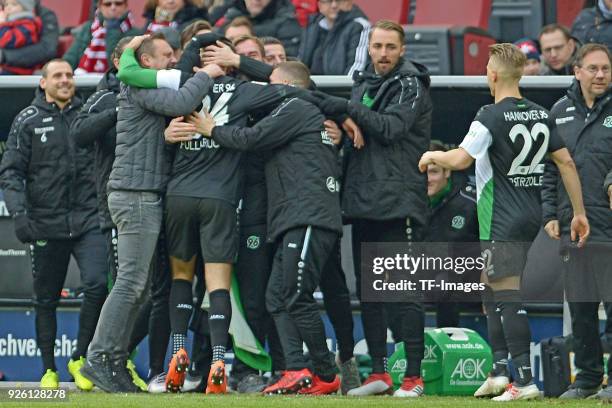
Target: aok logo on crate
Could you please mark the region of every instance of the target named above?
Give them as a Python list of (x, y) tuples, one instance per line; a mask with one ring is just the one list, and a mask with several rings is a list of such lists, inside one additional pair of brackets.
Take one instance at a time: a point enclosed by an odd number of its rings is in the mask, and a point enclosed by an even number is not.
[(486, 359), (464, 358), (460, 358), (451, 374), (451, 384), (453, 380), (486, 380), (486, 374), (483, 368), (486, 362)]

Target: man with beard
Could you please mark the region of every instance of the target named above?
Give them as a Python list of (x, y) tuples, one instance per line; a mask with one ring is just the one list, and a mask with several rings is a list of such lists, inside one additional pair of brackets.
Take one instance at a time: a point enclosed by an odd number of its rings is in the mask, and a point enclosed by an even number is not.
[[(431, 163), (450, 170), (464, 170), (476, 162), (477, 207), (481, 245), (487, 266), (481, 276), (481, 282), (488, 286), (482, 294), (494, 364), (492, 371), (474, 395), (478, 397), (495, 396), (492, 400), (502, 402), (539, 398), (540, 392), (532, 377), (530, 350), (531, 334), (527, 314), (522, 302), (520, 287), (522, 273), (527, 257), (528, 246), (535, 238), (540, 228), (541, 216), (540, 190), (544, 155), (548, 152), (558, 167), (570, 196), (573, 213), (571, 224), (571, 237), (583, 246), (589, 234), (589, 224), (585, 214), (579, 179), (571, 156), (554, 130), (554, 123), (544, 108), (521, 96), (519, 85), (526, 57), (514, 44), (503, 43), (491, 46), (487, 72), (487, 81), (495, 103), (481, 107), (459, 148), (444, 152), (438, 151), (425, 153), (418, 164), (423, 173)], [(510, 372), (508, 364), (508, 352), (511, 356), (515, 373), (513, 382), (509, 384)]]
[(326, 115), (351, 117), (363, 132), (366, 146), (362, 149), (348, 148), (346, 152), (346, 166), (342, 199), (343, 214), (352, 224), (352, 238), (357, 290), (361, 303), (361, 313), (366, 341), (372, 360), (372, 373), (361, 387), (349, 391), (348, 395), (360, 396), (393, 393), (392, 381), (387, 369), (387, 338), (388, 314), (401, 316), (398, 333), (394, 333), (397, 341), (403, 341), (406, 352), (407, 364), (402, 385), (393, 395), (400, 397), (417, 397), (423, 395), (424, 385), (419, 371), (424, 352), (424, 310), (418, 294), (404, 302), (390, 304), (388, 309), (383, 301), (367, 302), (361, 298), (361, 244), (367, 242), (418, 242), (423, 240), (428, 213), (426, 179), (416, 167), (419, 158), (428, 148), (430, 140), (432, 107), (429, 95), (429, 75), (424, 67), (404, 59), (405, 39), (403, 28), (392, 21), (382, 20), (375, 24), (370, 32), (368, 51), (373, 64), (366, 70), (355, 73), (351, 100), (320, 94), (320, 106)]
[(14, 219), (16, 236), (22, 243), (30, 243), (32, 263), (36, 336), (43, 362), (43, 376), (40, 383), (41, 388), (59, 388), (59, 379), (54, 357), (54, 352), (57, 324), (55, 313), (66, 276), (71, 255), (75, 257), (80, 270), (84, 296), (79, 319), (77, 345), (68, 366), (80, 389), (90, 390), (93, 385), (78, 375), (78, 368), (82, 364), (89, 344), (92, 338), (107, 291), (106, 282), (107, 273), (105, 240), (98, 225), (95, 186), (91, 163), (93, 156), (91, 150), (79, 148), (69, 136), (69, 128), (82, 104), (74, 95), (75, 87), (72, 68), (65, 60), (56, 59), (47, 63), (43, 68), (40, 86), (31, 105), (22, 111), (14, 120), (0, 167), (0, 185), (4, 192), (8, 209)]
[[(221, 73), (217, 66), (210, 66), (197, 73), (178, 90), (166, 89), (141, 89), (128, 86), (122, 87), (118, 102), (116, 157), (110, 174), (108, 204), (112, 220), (118, 228), (118, 254), (119, 268), (116, 282), (103, 308), (99, 324), (88, 352), (87, 364), (81, 369), (81, 373), (101, 389), (108, 392), (137, 392), (125, 367), (128, 355), (127, 348), (138, 311), (144, 299), (149, 282), (151, 265), (162, 224), (163, 197), (169, 178), (171, 159), (163, 138), (167, 117), (187, 115), (194, 110), (212, 85), (212, 78)], [(136, 57), (142, 66), (155, 70), (163, 70), (176, 63), (172, 49), (163, 36), (153, 35), (149, 38), (137, 37), (124, 52), (133, 54), (137, 46)]]
[[(274, 261), (266, 293), (266, 307), (273, 317), (279, 331), (286, 363), (286, 369), (279, 381), (263, 390), (265, 394), (292, 393), (319, 395), (336, 393), (341, 385), (327, 347), (324, 329), (313, 294), (321, 279), (321, 274), (328, 258), (332, 256), (342, 228), (337, 183), (340, 171), (336, 148), (324, 129), (324, 117), (314, 105), (297, 98), (287, 98), (277, 108), (251, 128), (231, 126), (217, 126), (210, 114), (198, 126), (198, 131), (227, 148), (243, 151), (256, 150), (266, 151), (265, 171), (268, 194), (268, 214), (267, 218), (268, 240), (275, 245)], [(272, 72), (271, 84), (287, 84), (306, 89), (311, 84), (308, 69), (300, 62), (287, 62), (280, 65)], [(307, 345), (314, 369), (314, 376), (304, 355), (302, 347), (303, 341)]]

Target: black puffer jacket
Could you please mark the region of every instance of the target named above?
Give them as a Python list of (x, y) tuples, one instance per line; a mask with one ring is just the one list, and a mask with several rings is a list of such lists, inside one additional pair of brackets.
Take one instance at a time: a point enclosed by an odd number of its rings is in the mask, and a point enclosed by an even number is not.
[(4, 191), (5, 199), (9, 212), (13, 215), (25, 213), (27, 217), (28, 241), (35, 240), (77, 238), (83, 233), (97, 227), (97, 208), (93, 167), (93, 150), (77, 147), (73, 139), (69, 137), (70, 126), (82, 104), (75, 96), (70, 104), (60, 111), (56, 104), (47, 102), (43, 91), (38, 89), (32, 104), (20, 112), (14, 120), (0, 167), (0, 186)]
[[(584, 101), (578, 81), (574, 80), (565, 97), (561, 98), (552, 108), (551, 113), (556, 122), (556, 128), (575, 161), (582, 186), (583, 198), (591, 230), (589, 242), (612, 242), (612, 212), (608, 195), (602, 187), (612, 166), (612, 91), (597, 100), (593, 108), (589, 110)], [(555, 166), (549, 163), (546, 167), (542, 188), (543, 216), (544, 225), (550, 220), (559, 219), (562, 234), (568, 234), (573, 213), (570, 201)]]
[(606, 19), (599, 8), (598, 6), (582, 10), (575, 20), (571, 32), (574, 37), (584, 44), (591, 43), (599, 43), (604, 44), (610, 49), (612, 49), (612, 19)]
[(164, 193), (170, 176), (171, 157), (164, 139), (164, 131), (166, 127), (166, 118), (188, 115), (196, 109), (214, 83), (204, 72), (198, 72), (178, 90), (168, 89), (143, 89), (121, 85), (121, 92), (118, 98), (119, 109), (117, 121), (116, 157), (109, 177), (108, 190), (148, 191), (149, 192)]
[(244, 0), (238, 0), (233, 7), (229, 8), (222, 19), (223, 31), (231, 21), (237, 17), (244, 16), (249, 17), (253, 24), (254, 32), (257, 37), (262, 37), (269, 36), (277, 38), (282, 42), (285, 48), (287, 56), (297, 57), (302, 33), (302, 29), (296, 19), (294, 6), (287, 0), (272, 0), (260, 14), (251, 18), (246, 7)]
[(103, 231), (114, 227), (108, 208), (106, 187), (115, 156), (116, 129), (117, 117), (117, 97), (120, 91), (119, 82), (114, 71), (108, 71), (101, 80), (95, 93), (91, 95), (78, 114), (71, 127), (71, 136), (79, 147), (94, 147), (95, 154), (96, 184), (100, 225)]
[(314, 15), (309, 18), (309, 23), (304, 31), (300, 46), (299, 59), (309, 67), (313, 75), (351, 75), (356, 71), (363, 70), (368, 62), (368, 33), (371, 26), (364, 13), (356, 5), (350, 12), (340, 12), (331, 30), (322, 27), (327, 25), (325, 18), (320, 14)]
[(479, 228), (477, 216), (476, 197), (476, 190), (475, 186), (468, 184), (467, 179), (461, 172), (452, 172), (451, 189), (447, 194), (431, 207), (431, 213), (430, 222), (427, 229), (426, 241), (435, 242), (479, 242)]
[(340, 170), (337, 158), (337, 150), (324, 130), (323, 123), (325, 119), (316, 106), (297, 98), (286, 100), (269, 115), (260, 121), (253, 128), (243, 128), (231, 126), (218, 126), (213, 129), (212, 138), (223, 147), (241, 150), (258, 150), (266, 152), (265, 178), (268, 194), (268, 241), (275, 241), (286, 231), (293, 228), (310, 225), (341, 233), (342, 225), (339, 201), (339, 182)]
[[(342, 201), (343, 216), (350, 218), (386, 220), (409, 217), (422, 226), (427, 225), (428, 207), (426, 191), (427, 176), (419, 172), (417, 164), (421, 156), (429, 148), (433, 107), (429, 93), (430, 80), (426, 68), (421, 65), (404, 60), (384, 78), (377, 76), (371, 67), (368, 71), (355, 73), (351, 101), (348, 106), (348, 113), (362, 130), (366, 145), (361, 151), (350, 147), (346, 152), (347, 161)], [(362, 104), (362, 99), (366, 92), (375, 99), (371, 109)]]

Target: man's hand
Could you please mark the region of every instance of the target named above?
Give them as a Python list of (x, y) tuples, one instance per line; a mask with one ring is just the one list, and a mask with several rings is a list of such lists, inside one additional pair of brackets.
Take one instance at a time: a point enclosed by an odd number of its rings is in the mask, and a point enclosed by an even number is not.
[(125, 50), (129, 48), (134, 50), (138, 49), (144, 40), (150, 37), (150, 35), (146, 34), (144, 35), (136, 36), (131, 39), (125, 47)]
[(361, 131), (359, 127), (351, 118), (347, 118), (343, 123), (342, 126), (349, 136), (349, 137), (353, 142), (353, 146), (357, 149), (363, 148), (365, 144), (365, 140)]
[(198, 113), (194, 112), (187, 118), (187, 122), (195, 126), (197, 132), (206, 137), (211, 137), (214, 127), (216, 126), (214, 118), (206, 111), (201, 112), (203, 113)]
[(7, 18), (7, 14), (6, 13), (2, 8), (0, 5), (0, 23), (2, 23), (6, 22)]
[(348, 106), (348, 99), (332, 96), (320, 91), (315, 91), (311, 93), (316, 99), (316, 104), (322, 111), (326, 116), (331, 116), (333, 117), (342, 115), (347, 114)]
[(559, 240), (560, 238), (560, 232), (559, 221), (557, 220), (552, 220), (548, 222), (547, 222), (544, 228), (550, 238), (555, 240)]
[(225, 75), (225, 71), (218, 65), (214, 64), (210, 64), (202, 68), (198, 67), (193, 68), (194, 72), (203, 72), (207, 74), (210, 78), (214, 79), (218, 77), (223, 76)]
[(336, 146), (340, 144), (342, 139), (342, 132), (335, 122), (332, 120), (325, 120), (324, 122), (324, 126), (328, 136), (330, 137), (334, 145), (336, 145)]
[(170, 122), (169, 126), (165, 129), (164, 134), (165, 139), (167, 143), (177, 143), (185, 141), (190, 141), (197, 132), (196, 128), (193, 124), (184, 122), (184, 117), (181, 116), (174, 119)]
[(21, 213), (14, 216), (14, 224), (15, 234), (19, 241), (25, 244), (26, 243), (33, 242), (34, 240), (29, 224), (29, 219), (25, 213)]
[(204, 49), (204, 51), (201, 55), (203, 64), (216, 64), (223, 67), (229, 67), (238, 68), (240, 64), (240, 55), (237, 54), (226, 44), (217, 40), (217, 45), (210, 45)]
[(428, 151), (423, 154), (418, 164), (419, 171), (423, 173), (427, 172), (428, 165), (433, 164), (435, 164), (434, 157), (434, 153), (436, 152)]
[(588, 220), (585, 214), (575, 214), (571, 222), (571, 232), (570, 236), (572, 241), (576, 241), (578, 238), (578, 247), (583, 247), (587, 240), (590, 233), (590, 228)]

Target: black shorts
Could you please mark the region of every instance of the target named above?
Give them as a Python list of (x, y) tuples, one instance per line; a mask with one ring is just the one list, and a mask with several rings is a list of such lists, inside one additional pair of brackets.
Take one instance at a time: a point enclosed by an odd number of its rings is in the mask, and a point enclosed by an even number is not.
[(238, 235), (237, 230), (237, 211), (231, 204), (225, 201), (216, 199), (175, 196), (167, 196), (165, 214), (169, 256), (185, 261), (190, 261), (200, 250), (205, 263), (234, 263), (237, 256)]
[(489, 281), (494, 281), (502, 278), (511, 277), (522, 276), (527, 260), (528, 253), (531, 246), (531, 242), (510, 242), (488, 241), (481, 241), (481, 247), (482, 257), (484, 258), (485, 268), (484, 273), (486, 274)]

